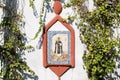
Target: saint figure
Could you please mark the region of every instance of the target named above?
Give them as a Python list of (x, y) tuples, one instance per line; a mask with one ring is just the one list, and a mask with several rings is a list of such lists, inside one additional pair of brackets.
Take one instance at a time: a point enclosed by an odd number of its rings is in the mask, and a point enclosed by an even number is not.
[(61, 54), (63, 53), (62, 45), (63, 46), (61, 39), (60, 41), (60, 37), (58, 37), (55, 43), (55, 49), (54, 53)]

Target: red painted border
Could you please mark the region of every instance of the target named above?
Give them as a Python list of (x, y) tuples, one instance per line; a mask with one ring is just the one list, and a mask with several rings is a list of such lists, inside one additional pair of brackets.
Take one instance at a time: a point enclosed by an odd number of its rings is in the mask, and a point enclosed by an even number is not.
[[(51, 28), (49, 27), (53, 27), (51, 26), (56, 23), (58, 21), (62, 23), (70, 32), (71, 40), (71, 46), (70, 44), (71, 50), (71, 63), (68, 65), (59, 65), (58, 66), (65, 66), (74, 67), (75, 65), (75, 35), (74, 30), (71, 25), (70, 25), (64, 21), (63, 20), (58, 14), (56, 17), (54, 17), (52, 21), (48, 23), (45, 27), (45, 30), (43, 36), (43, 63), (44, 67), (45, 67), (54, 66), (48, 64), (47, 61), (47, 31)], [(54, 65), (55, 66), (57, 66), (57, 65)]]

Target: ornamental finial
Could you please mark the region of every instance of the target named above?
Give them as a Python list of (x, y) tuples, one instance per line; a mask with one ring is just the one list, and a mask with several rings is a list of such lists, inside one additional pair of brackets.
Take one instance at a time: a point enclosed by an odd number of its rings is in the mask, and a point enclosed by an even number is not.
[(62, 3), (61, 5), (60, 0), (53, 0), (55, 1), (53, 7), (53, 11), (54, 9), (55, 14), (59, 15), (62, 11)]

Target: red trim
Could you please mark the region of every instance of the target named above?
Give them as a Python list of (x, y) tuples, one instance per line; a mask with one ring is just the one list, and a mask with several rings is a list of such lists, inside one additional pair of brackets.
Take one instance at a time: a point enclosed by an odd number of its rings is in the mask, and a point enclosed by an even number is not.
[(49, 68), (59, 77), (61, 77), (70, 67), (63, 66), (54, 67), (54, 66)]

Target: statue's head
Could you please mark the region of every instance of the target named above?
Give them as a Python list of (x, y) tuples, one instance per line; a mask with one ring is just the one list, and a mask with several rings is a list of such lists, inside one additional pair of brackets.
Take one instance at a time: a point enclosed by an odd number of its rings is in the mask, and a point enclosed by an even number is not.
[(60, 37), (56, 38), (59, 40), (60, 40)]

